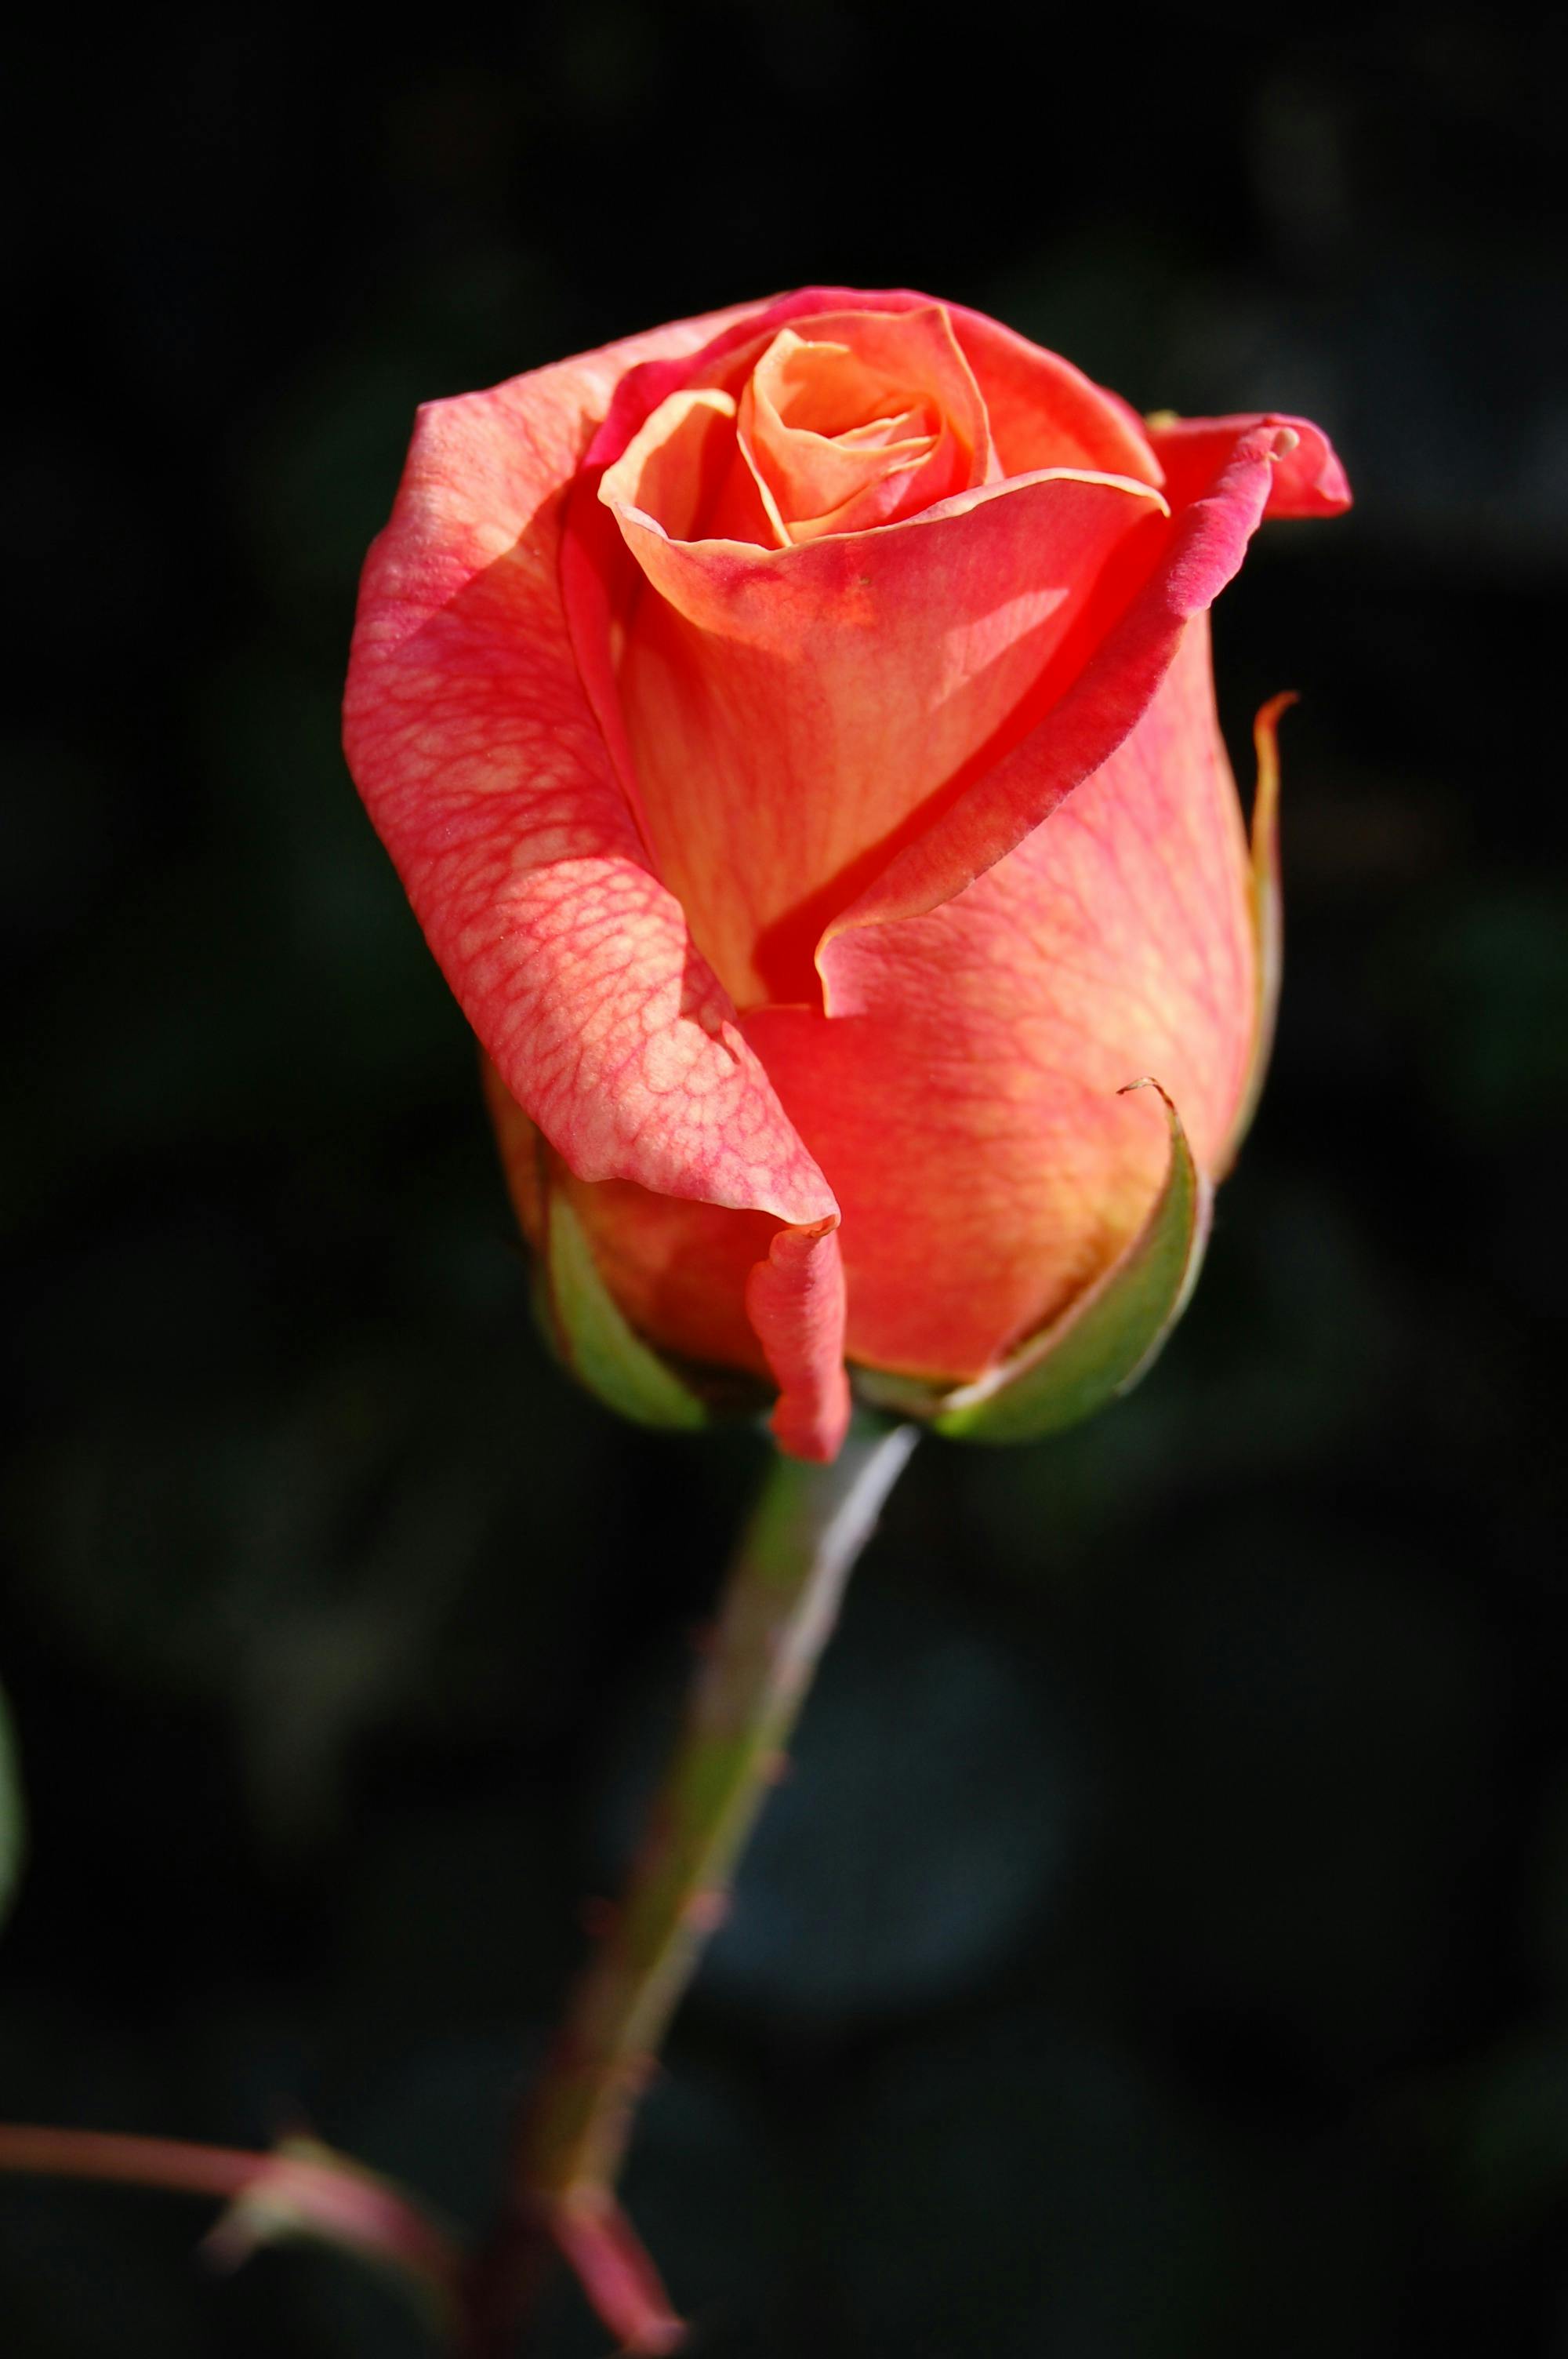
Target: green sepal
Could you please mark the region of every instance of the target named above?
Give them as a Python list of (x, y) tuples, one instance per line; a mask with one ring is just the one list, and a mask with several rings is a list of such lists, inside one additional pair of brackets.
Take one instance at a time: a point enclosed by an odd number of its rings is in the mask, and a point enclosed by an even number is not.
[(1157, 1082), (1140, 1081), (1128, 1088), (1155, 1087), (1166, 1107), (1171, 1152), (1162, 1190), (1142, 1228), (1107, 1272), (1009, 1360), (969, 1385), (946, 1391), (893, 1377), (860, 1373), (857, 1382), (863, 1397), (877, 1406), (921, 1418), (946, 1437), (994, 1444), (1040, 1439), (1082, 1421), (1130, 1391), (1152, 1364), (1187, 1303), (1201, 1266), (1212, 1211), (1212, 1187), (1196, 1165), (1174, 1105)]
[(567, 1369), (608, 1408), (639, 1424), (665, 1429), (697, 1430), (710, 1421), (707, 1405), (634, 1331), (616, 1303), (596, 1264), (589, 1239), (564, 1188), (549, 1188), (537, 1300), (546, 1334)]
[(1283, 926), (1279, 841), (1280, 770), (1277, 743), (1278, 723), (1281, 714), (1299, 700), (1294, 691), (1285, 691), (1270, 700), (1258, 712), (1254, 724), (1256, 778), (1250, 830), (1249, 910), (1254, 938), (1257, 984), (1253, 1043), (1241, 1103), (1216, 1176), (1221, 1180), (1230, 1169), (1253, 1122), (1269, 1068), (1275, 1031), (1282, 967)]

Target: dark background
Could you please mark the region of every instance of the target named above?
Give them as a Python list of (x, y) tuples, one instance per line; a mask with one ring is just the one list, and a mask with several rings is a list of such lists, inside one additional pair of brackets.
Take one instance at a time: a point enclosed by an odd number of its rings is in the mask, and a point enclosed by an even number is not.
[[(5, 510), (16, 553), (1, 889), (20, 1040), (3, 1083), (15, 1426), (0, 1646), (31, 1814), (30, 1867), (0, 1951), (0, 2113), (253, 2143), (302, 2119), (473, 2220), (492, 2188), (504, 2110), (576, 1954), (578, 1897), (612, 1881), (618, 1837), (762, 1446), (639, 1436), (566, 1390), (537, 1346), (465, 1036), (350, 788), (335, 719), (359, 558), (388, 508), (413, 407), (662, 320), (816, 278), (921, 286), (1000, 314), (1149, 408), (1303, 409), (1335, 432), (1359, 495), (1349, 521), (1270, 529), (1216, 621), (1223, 711), (1244, 779), (1251, 710), (1283, 685), (1290, 954), (1276, 1071), (1186, 1327), (1143, 1392), (1080, 1436), (1005, 1454), (924, 1447), (866, 1563), (798, 1749), (638, 2138), (630, 2198), (713, 2359), (1368, 2359), (1399, 2351), (1568, 2354), (1568, 1600), (1552, 1548), (1563, 1488), (1552, 1380), (1565, 1290), (1559, 1115), (1568, 1078), (1558, 602), (1568, 512), (1561, 147), (1565, 53), (1463, 8), (1332, 21), (1188, 6), (1159, 20), (969, 8), (924, 30), (893, 10), (589, 2), (479, 29), (449, 9), (416, 28), (168, 8), (105, 44), (66, 14), (35, 30), (16, 88)], [(226, 2284), (189, 2259), (200, 2215), (172, 2199), (0, 2182), (0, 2310), (7, 2359), (403, 2354), (418, 2344), (396, 2301), (330, 2256), (274, 2253)], [(550, 2359), (604, 2347), (563, 2293)]]

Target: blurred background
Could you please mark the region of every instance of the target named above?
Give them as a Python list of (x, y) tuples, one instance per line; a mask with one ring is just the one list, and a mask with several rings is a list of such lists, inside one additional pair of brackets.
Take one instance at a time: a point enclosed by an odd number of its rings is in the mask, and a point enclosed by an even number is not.
[[(629, 2196), (711, 2359), (1368, 2359), (1395, 2351), (1568, 2354), (1568, 1621), (1553, 1352), (1565, 1297), (1559, 1116), (1568, 1076), (1568, 962), (1556, 706), (1568, 495), (1561, 39), (1459, 5), (1323, 20), (1185, 7), (1161, 25), (994, 6), (919, 34), (891, 10), (583, 0), (483, 26), (445, 10), (409, 43), (319, 14), (161, 9), (109, 36), (35, 25), (13, 90), (12, 426), (0, 451), (16, 588), (0, 881), (16, 1040), (3, 1082), (12, 1421), (0, 1649), (29, 1823), (27, 1873), (0, 1944), (0, 2114), (252, 2144), (303, 2121), (476, 2221), (493, 2185), (505, 2114), (616, 1863), (762, 1446), (642, 1437), (567, 1391), (536, 1343), (470, 1046), (342, 768), (335, 718), (360, 557), (390, 506), (413, 407), (677, 315), (815, 279), (920, 286), (993, 311), (1148, 408), (1304, 410), (1336, 434), (1360, 502), (1346, 523), (1271, 528), (1216, 615), (1222, 710), (1244, 780), (1254, 706), (1284, 685), (1289, 957), (1278, 1060), (1193, 1312), (1148, 1386), (1079, 1436), (1008, 1453), (925, 1445), (892, 1504), (635, 2148)], [(227, 2282), (191, 2260), (200, 2213), (169, 2198), (0, 2182), (0, 2304), (7, 2359), (400, 2359), (421, 2346), (395, 2299), (324, 2255), (273, 2253)], [(563, 2287), (540, 2352), (575, 2359), (604, 2345)]]

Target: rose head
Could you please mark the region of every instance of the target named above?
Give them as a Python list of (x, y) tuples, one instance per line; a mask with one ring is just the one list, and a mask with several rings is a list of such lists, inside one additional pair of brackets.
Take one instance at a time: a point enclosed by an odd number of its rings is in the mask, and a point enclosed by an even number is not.
[(1144, 421), (1068, 364), (975, 312), (912, 294), (816, 289), (659, 330), (421, 412), (395, 513), (366, 564), (349, 680), (345, 740), (354, 775), (442, 967), (479, 1036), (514, 1201), (541, 1258), (551, 1326), (579, 1373), (637, 1414), (691, 1422), (703, 1414), (704, 1369), (748, 1372), (777, 1391), (776, 1437), (801, 1456), (831, 1457), (848, 1418), (847, 1359), (872, 1389), (951, 1415), (1003, 1391), (999, 1378), (1121, 1327), (1124, 1383), (1180, 1304), (1200, 1246), (1207, 1187), (1227, 1166), (1267, 1049), (1267, 880), (1255, 877), (1213, 703), (1206, 613), (1264, 516), (1327, 516), (1348, 504), (1342, 471), (1316, 428), (1274, 417)]

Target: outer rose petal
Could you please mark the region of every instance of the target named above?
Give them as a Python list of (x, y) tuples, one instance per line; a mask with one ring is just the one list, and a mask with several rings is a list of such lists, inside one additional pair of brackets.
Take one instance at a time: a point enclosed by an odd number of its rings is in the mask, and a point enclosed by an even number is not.
[(1117, 1090), (1145, 1072), (1158, 1076), (1182, 1110), (1196, 1158), (1207, 1169), (1220, 1158), (1244, 1088), (1254, 1025), (1254, 962), (1241, 816), (1214, 712), (1206, 621), (1196, 619), (1138, 728), (1048, 822), (964, 892), (931, 912), (842, 939), (853, 959), (858, 1014), (830, 1018), (798, 1009), (763, 1009), (742, 1020), (803, 1136), (835, 1180), (849, 1290), (849, 1355), (876, 1367), (949, 1379), (978, 1375), (1009, 1346), (1050, 1320), (1119, 1253), (1152, 1205), (1165, 1168), (1169, 1141), (1154, 1093), (1121, 1098)]
[[(455, 995), (513, 1093), (576, 1172), (741, 1210), (758, 1210), (816, 1233), (837, 1217), (834, 1198), (734, 1026), (732, 1006), (692, 946), (679, 903), (654, 876), (577, 671), (557, 588), (565, 491), (621, 377), (640, 363), (696, 352), (740, 313), (681, 323), (421, 412), (393, 519), (366, 560), (345, 702), (345, 745), (357, 782)], [(800, 1348), (800, 1320), (773, 1288), (762, 1298), (795, 1394), (784, 1410), (797, 1447), (831, 1456), (839, 1438), (839, 1362), (821, 1321), (813, 1329), (819, 1357), (807, 1368)], [(800, 1267), (796, 1291), (810, 1295), (814, 1280)]]
[(1238, 570), (1272, 491), (1277, 452), (1294, 453), (1279, 427), (1249, 422), (1227, 442), (1222, 438), (1220, 464), (1200, 495), (1175, 510), (1161, 554), (1071, 684), (1022, 740), (974, 782), (960, 775), (946, 797), (935, 798), (919, 827), (828, 929), (816, 958), (828, 1009), (840, 1015), (859, 1007), (856, 946), (865, 929), (939, 907), (1020, 844), (1107, 760), (1147, 711), (1193, 617), (1202, 614)]
[(1165, 416), (1149, 420), (1150, 440), (1164, 470), (1173, 506), (1199, 495), (1224, 465), (1227, 454), (1240, 438), (1266, 430), (1297, 439), (1277, 457), (1265, 515), (1271, 518), (1324, 517), (1340, 514), (1351, 505), (1351, 495), (1342, 464), (1324, 431), (1303, 418), (1271, 413), (1192, 419)]

